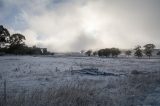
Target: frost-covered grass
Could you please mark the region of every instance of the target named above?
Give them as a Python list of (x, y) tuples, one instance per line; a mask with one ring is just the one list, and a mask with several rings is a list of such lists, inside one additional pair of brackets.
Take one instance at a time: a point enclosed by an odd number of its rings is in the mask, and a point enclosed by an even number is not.
[[(7, 102), (8, 106), (126, 106), (135, 106), (143, 103), (148, 92), (153, 89), (159, 84), (160, 78), (160, 59), (136, 59), (132, 58), (128, 59), (110, 59), (94, 57), (42, 57), (20, 56), (6, 56), (4, 57), (0, 57), (0, 101), (2, 105), (4, 103), (3, 94), (3, 81), (6, 80), (7, 84)], [(83, 69), (84, 68), (98, 68), (99, 71), (116, 73), (117, 74), (123, 74), (123, 76), (95, 76), (75, 74), (74, 75), (70, 74), (71, 70)]]
[[(160, 85), (160, 73), (147, 73), (149, 74), (130, 75), (126, 78), (119, 79), (113, 80), (113, 79), (108, 83), (102, 86), (95, 86), (100, 82), (93, 80), (82, 80), (77, 83), (70, 82), (61, 86), (57, 87), (52, 87), (44, 90), (40, 88), (38, 88), (29, 93), (24, 91), (14, 94), (9, 94), (8, 97), (7, 102), (8, 106), (134, 106), (143, 105), (146, 97), (147, 97), (148, 92), (152, 91), (157, 85)], [(0, 103), (3, 103), (3, 98), (0, 99), (2, 100)]]

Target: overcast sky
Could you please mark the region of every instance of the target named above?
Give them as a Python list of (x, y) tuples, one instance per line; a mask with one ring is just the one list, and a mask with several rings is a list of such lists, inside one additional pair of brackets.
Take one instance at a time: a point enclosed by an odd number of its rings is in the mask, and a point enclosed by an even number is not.
[(45, 47), (52, 51), (59, 51), (64, 52), (73, 51), (77, 51), (89, 49), (95, 49), (111, 47), (118, 47), (124, 49), (128, 49), (133, 48), (137, 45), (143, 45), (147, 43), (154, 43), (160, 49), (160, 0), (0, 0), (0, 24), (9, 29), (11, 33), (19, 32), (25, 35), (27, 40), (26, 41), (29, 46), (36, 45), (41, 47)]

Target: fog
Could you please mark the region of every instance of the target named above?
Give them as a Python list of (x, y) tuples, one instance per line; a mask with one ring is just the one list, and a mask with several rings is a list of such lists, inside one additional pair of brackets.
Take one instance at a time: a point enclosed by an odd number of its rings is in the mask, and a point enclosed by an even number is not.
[(160, 12), (160, 1), (158, 0), (95, 0), (25, 0), (0, 0), (0, 8), (1, 12), (0, 17), (0, 23), (9, 29), (12, 32), (10, 33), (19, 32), (26, 36), (26, 43), (31, 46), (34, 45), (45, 47), (52, 51), (64, 52), (73, 51), (77, 51), (89, 49), (97, 49), (107, 47), (118, 47), (124, 49), (128, 49), (133, 48), (137, 45), (143, 45), (147, 43), (154, 43), (159, 49), (160, 45), (159, 41), (160, 39)]

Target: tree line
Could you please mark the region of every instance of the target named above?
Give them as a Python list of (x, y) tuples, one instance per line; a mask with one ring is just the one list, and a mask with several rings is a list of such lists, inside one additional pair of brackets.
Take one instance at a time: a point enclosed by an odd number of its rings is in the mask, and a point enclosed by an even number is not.
[[(25, 55), (46, 55), (51, 54), (49, 55), (54, 55), (54, 53), (49, 52), (48, 53), (47, 48), (39, 48), (35, 46), (31, 47), (28, 47), (25, 43), (24, 41), (26, 40), (25, 36), (19, 33), (16, 33), (11, 35), (7, 28), (6, 28), (1, 25), (0, 26), (0, 56), (1, 54), (1, 53), (8, 54)], [(153, 52), (155, 48), (155, 45), (153, 44), (147, 44), (143, 46), (144, 48), (143, 50), (141, 46), (137, 45), (133, 50), (129, 50), (125, 51), (126, 56), (131, 56), (129, 55), (133, 54), (139, 58), (141, 58), (145, 55), (149, 57), (149, 58), (151, 57)], [(88, 56), (94, 55), (92, 56), (106, 57), (110, 57), (115, 58), (119, 56), (122, 52), (119, 48), (104, 48), (106, 49), (101, 49), (97, 51), (95, 51), (89, 50), (84, 53)], [(160, 51), (156, 54), (160, 56)]]
[(41, 55), (52, 54), (52, 55), (55, 53), (51, 53), (47, 51), (47, 48), (39, 48), (35, 46), (31, 47), (29, 47), (25, 44), (24, 40), (26, 40), (25, 36), (23, 34), (17, 33), (11, 35), (7, 28), (6, 28), (1, 25), (0, 26), (0, 53), (7, 54), (23, 55)]
[(95, 51), (89, 50), (84, 53), (88, 56), (94, 55), (92, 56), (97, 56), (98, 55), (100, 57), (111, 57), (109, 56), (114, 57), (119, 57), (117, 56), (121, 54), (121, 53), (120, 49), (116, 48), (104, 48), (106, 49), (101, 49), (97, 51)]
[[(144, 48), (143, 50), (142, 47), (140, 45), (136, 46), (133, 50), (127, 50), (125, 51), (125, 55), (129, 57), (130, 56), (133, 54), (139, 58), (141, 58), (145, 55), (149, 57), (150, 58), (153, 54), (153, 52), (156, 46), (153, 44), (147, 44), (143, 46)], [(97, 51), (95, 51), (89, 50), (84, 53), (88, 56), (94, 55), (92, 56), (107, 57), (114, 57), (112, 58), (117, 57), (123, 52), (118, 48), (104, 48), (106, 49), (101, 49)], [(158, 50), (157, 55), (160, 56), (160, 51), (159, 52)]]

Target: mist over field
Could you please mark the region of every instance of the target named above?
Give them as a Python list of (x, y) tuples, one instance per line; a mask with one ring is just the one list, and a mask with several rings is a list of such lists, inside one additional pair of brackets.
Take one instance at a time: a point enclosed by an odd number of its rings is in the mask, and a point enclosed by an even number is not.
[(66, 52), (83, 50), (90, 49), (98, 49), (108, 47), (118, 47), (124, 49), (129, 49), (134, 48), (134, 46), (138, 44), (143, 45), (147, 43), (153, 43), (159, 47), (160, 47), (159, 40), (160, 27), (160, 23), (159, 19), (160, 17), (159, 8), (160, 0), (133, 0), (135, 1), (127, 0), (113, 0), (115, 1), (107, 0), (46, 0), (37, 0), (39, 1), (31, 0), (1, 0), (0, 3), (1, 14), (0, 17), (0, 23), (4, 25), (8, 28), (13, 32), (18, 32), (22, 33), (26, 36), (27, 40), (27, 44), (31, 46), (36, 45), (40, 47), (46, 47), (51, 51)]
[(0, 106), (160, 106), (160, 35), (160, 0), (0, 0)]

